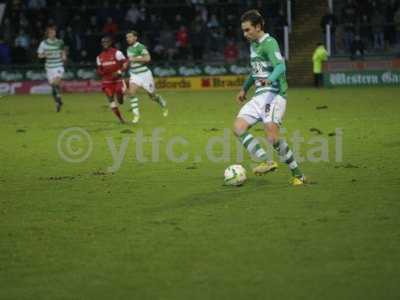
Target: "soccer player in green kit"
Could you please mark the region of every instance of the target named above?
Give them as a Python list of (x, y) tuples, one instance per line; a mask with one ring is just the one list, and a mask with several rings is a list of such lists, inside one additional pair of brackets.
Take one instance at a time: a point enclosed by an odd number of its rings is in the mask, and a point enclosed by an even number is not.
[(250, 41), (250, 58), (252, 71), (237, 96), (237, 101), (242, 104), (246, 99), (246, 94), (250, 87), (255, 85), (255, 93), (252, 99), (242, 107), (234, 123), (234, 132), (244, 147), (261, 162), (261, 163), (252, 170), (257, 175), (261, 175), (276, 170), (278, 166), (276, 162), (270, 159), (265, 151), (248, 130), (259, 121), (263, 122), (265, 133), (269, 142), (280, 157), (289, 167), (292, 174), (291, 185), (298, 186), (305, 184), (305, 177), (301, 171), (286, 141), (279, 137), (280, 127), (286, 108), (286, 94), (288, 86), (285, 73), (286, 69), (284, 59), (281, 54), (277, 41), (267, 33), (264, 32), (264, 20), (260, 13), (256, 10), (250, 10), (243, 14), (241, 18), (241, 25), (244, 36)]
[(156, 92), (154, 79), (151, 71), (147, 65), (151, 60), (151, 57), (149, 52), (144, 45), (138, 42), (138, 36), (137, 32), (132, 30), (126, 34), (126, 40), (129, 46), (127, 50), (127, 56), (130, 62), (129, 69), (130, 76), (128, 93), (130, 99), (133, 116), (132, 123), (138, 123), (140, 118), (139, 105), (139, 100), (137, 96), (137, 92), (139, 88), (143, 88), (147, 93), (149, 95), (150, 99), (158, 103), (162, 109), (162, 113), (164, 117), (168, 117), (168, 111), (166, 103), (163, 97)]
[(66, 60), (66, 53), (64, 47), (64, 43), (61, 39), (57, 39), (56, 34), (56, 27), (53, 25), (49, 25), (46, 30), (46, 38), (41, 42), (37, 51), (39, 59), (45, 59), (45, 66), (47, 78), (50, 84), (52, 89), (52, 93), (54, 100), (56, 104), (56, 111), (59, 112), (63, 104), (61, 97), (61, 83), (64, 72), (64, 64)]

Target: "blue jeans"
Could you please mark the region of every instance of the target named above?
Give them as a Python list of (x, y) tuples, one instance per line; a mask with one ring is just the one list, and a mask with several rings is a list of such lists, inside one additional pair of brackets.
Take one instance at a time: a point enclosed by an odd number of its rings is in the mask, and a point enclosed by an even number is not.
[(382, 50), (384, 47), (384, 33), (382, 32), (377, 32), (375, 33), (374, 34), (374, 48)]
[(344, 41), (345, 47), (347, 51), (350, 51), (352, 42), (353, 42), (354, 38), (354, 33), (351, 31), (345, 31), (344, 34)]

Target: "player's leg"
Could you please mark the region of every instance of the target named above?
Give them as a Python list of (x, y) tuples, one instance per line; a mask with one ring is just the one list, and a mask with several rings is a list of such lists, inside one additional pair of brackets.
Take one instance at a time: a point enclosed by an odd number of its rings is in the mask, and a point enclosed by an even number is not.
[(263, 164), (268, 165), (266, 172), (271, 171), (276, 168), (272, 167), (272, 161), (270, 161), (265, 150), (262, 147), (258, 141), (249, 131), (250, 127), (258, 122), (259, 117), (259, 113), (253, 99), (247, 103), (243, 106), (234, 122), (233, 131), (241, 143), (247, 150), (251, 156), (256, 158)]
[(114, 100), (114, 97), (108, 97), (108, 99), (110, 103), (110, 107), (112, 111), (114, 114), (122, 124), (125, 123), (123, 118), (118, 107), (118, 105), (117, 101)]
[(137, 96), (137, 92), (140, 86), (138, 84), (137, 80), (132, 80), (132, 77), (131, 77), (128, 90), (130, 104), (133, 115), (133, 119), (132, 121), (133, 123), (137, 123), (139, 121), (140, 117), (139, 104), (139, 100)]
[(165, 100), (161, 95), (156, 93), (157, 92), (149, 93), (148, 91), (148, 94), (151, 100), (159, 104), (162, 109), (163, 116), (166, 117), (168, 116), (168, 111), (167, 104)]
[(316, 76), (318, 76), (318, 87), (323, 87), (323, 77), (322, 73), (320, 73)]
[(61, 94), (61, 78), (58, 78), (54, 79), (51, 85), (52, 89), (52, 94), (55, 101), (61, 108), (62, 103)]
[(124, 94), (122, 93), (117, 93), (116, 96), (117, 101), (119, 105), (123, 105), (124, 101)]
[(125, 94), (128, 90), (129, 83), (129, 79), (123, 78), (121, 81), (122, 85), (121, 90), (122, 90), (122, 94), (125, 95)]
[(293, 177), (292, 182), (293, 185), (299, 185), (304, 184), (305, 178), (298, 165), (295, 159), (292, 151), (284, 138), (280, 138), (280, 125), (282, 121), (286, 108), (286, 99), (279, 95), (277, 95), (266, 110), (266, 114), (264, 120), (263, 118), (265, 131), (269, 143), (273, 146), (274, 150), (278, 153), (280, 159), (286, 163), (291, 171)]
[(115, 101), (115, 99), (114, 94), (118, 98), (117, 90), (115, 90), (115, 84), (108, 84), (108, 85), (103, 87), (103, 90), (106, 95), (110, 105), (110, 107), (113, 113), (118, 119), (121, 123), (124, 123), (124, 121), (120, 112), (117, 101)]
[(144, 78), (143, 87), (147, 92), (150, 98), (150, 99), (159, 104), (162, 109), (164, 118), (165, 117), (169, 115), (168, 114), (167, 104), (165, 100), (161, 95), (156, 93), (155, 84), (154, 79), (151, 72), (147, 72), (143, 74)]
[(122, 105), (124, 102), (124, 93), (126, 92), (127, 88), (127, 86), (124, 79), (121, 79), (121, 80), (115, 83), (115, 92), (114, 90), (115, 97), (119, 105)]
[(60, 111), (63, 104), (61, 97), (61, 84), (63, 72), (63, 69), (59, 68), (55, 69), (48, 69), (47, 74), (48, 80), (51, 86), (53, 98), (56, 104), (56, 111), (58, 112)]
[(318, 88), (319, 87), (319, 83), (318, 74), (316, 73), (314, 73), (314, 87)]
[(118, 109), (118, 105), (122, 105), (124, 102), (124, 93), (126, 89), (125, 81), (123, 80), (120, 81), (120, 82), (116, 84), (115, 99), (116, 97), (117, 102), (114, 101), (116, 105), (117, 109), (117, 110), (116, 110), (119, 116), (118, 116), (120, 120), (121, 123), (125, 123), (125, 122), (121, 114), (119, 109)]

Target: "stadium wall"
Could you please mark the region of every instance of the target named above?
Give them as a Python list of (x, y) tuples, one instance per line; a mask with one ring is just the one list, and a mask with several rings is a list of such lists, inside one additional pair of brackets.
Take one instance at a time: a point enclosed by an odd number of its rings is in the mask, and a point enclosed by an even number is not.
[(400, 86), (400, 59), (395, 59), (393, 60), (381, 60), (359, 61), (335, 60), (327, 62), (324, 67), (324, 85), (328, 87), (359, 86), (370, 86), (389, 85)]
[[(244, 76), (225, 75), (227, 76), (209, 76), (201, 77), (197, 76), (193, 77), (159, 77), (155, 78), (155, 83), (158, 90), (212, 90), (239, 89), (242, 85), (246, 77)], [(0, 82), (0, 94), (51, 94), (51, 88), (46, 80), (24, 80), (22, 81), (16, 81)], [(66, 92), (101, 92), (101, 84), (99, 80), (85, 79), (80, 80), (65, 80), (62, 85), (63, 91)]]
[[(206, 66), (156, 67), (152, 69), (155, 76), (156, 87), (161, 90), (199, 90), (222, 89), (237, 89), (241, 87), (247, 75), (250, 71), (248, 67), (244, 65), (216, 66)], [(36, 66), (32, 66), (21, 69), (17, 69), (9, 68), (0, 70), (0, 94), (46, 94), (51, 92), (51, 88), (46, 79), (46, 74), (42, 67)], [(64, 75), (63, 88), (65, 92), (101, 92), (101, 85), (94, 68), (90, 66), (84, 67), (67, 67)]]

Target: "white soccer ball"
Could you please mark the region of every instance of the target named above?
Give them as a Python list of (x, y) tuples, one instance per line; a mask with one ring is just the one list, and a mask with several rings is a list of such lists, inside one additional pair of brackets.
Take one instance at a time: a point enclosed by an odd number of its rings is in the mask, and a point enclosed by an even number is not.
[(246, 175), (246, 171), (244, 167), (242, 165), (236, 164), (237, 165), (232, 165), (227, 168), (226, 169), (224, 173), (224, 181), (226, 185), (238, 186), (243, 184), (246, 180), (247, 179)]

